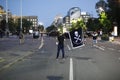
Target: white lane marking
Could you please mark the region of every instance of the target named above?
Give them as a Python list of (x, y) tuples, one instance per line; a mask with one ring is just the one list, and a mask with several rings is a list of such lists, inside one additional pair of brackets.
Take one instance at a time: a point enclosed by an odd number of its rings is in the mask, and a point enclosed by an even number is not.
[(42, 36), (42, 38), (41, 43), (38, 49), (41, 49), (43, 47), (44, 43), (43, 44), (44, 41)]
[(102, 46), (100, 47), (104, 48), (106, 47)]
[(73, 80), (73, 61), (71, 57), (70, 60), (70, 69), (69, 76), (69, 80)]
[(68, 50), (71, 50), (70, 46), (68, 44), (67, 46)]
[(105, 49), (96, 45), (94, 45), (95, 47), (99, 49), (104, 51)]
[(115, 50), (116, 49), (110, 48), (107, 49), (111, 50)]

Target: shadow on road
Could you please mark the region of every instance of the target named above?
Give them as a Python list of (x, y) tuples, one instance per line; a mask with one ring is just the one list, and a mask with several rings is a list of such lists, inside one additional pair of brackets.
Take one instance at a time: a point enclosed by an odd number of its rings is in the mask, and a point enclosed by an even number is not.
[(48, 78), (47, 76), (48, 80), (63, 80), (63, 77), (59, 76), (48, 76)]

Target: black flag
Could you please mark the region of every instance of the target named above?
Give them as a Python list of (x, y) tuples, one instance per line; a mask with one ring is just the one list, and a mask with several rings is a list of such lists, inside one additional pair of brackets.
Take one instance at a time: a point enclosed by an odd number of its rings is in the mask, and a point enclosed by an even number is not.
[(84, 45), (83, 43), (83, 39), (82, 28), (78, 28), (78, 29), (73, 30), (70, 32), (70, 36), (71, 42), (73, 49), (76, 48), (80, 47)]

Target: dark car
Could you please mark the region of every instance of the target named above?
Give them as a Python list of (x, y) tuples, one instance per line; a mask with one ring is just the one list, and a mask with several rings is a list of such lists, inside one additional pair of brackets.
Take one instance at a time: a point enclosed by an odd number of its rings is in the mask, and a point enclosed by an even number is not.
[(39, 31), (34, 31), (33, 33), (33, 37), (34, 39), (39, 38)]

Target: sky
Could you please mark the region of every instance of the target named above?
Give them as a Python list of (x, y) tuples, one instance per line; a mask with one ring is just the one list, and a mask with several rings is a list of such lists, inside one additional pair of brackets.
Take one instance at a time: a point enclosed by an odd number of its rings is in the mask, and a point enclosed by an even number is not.
[[(22, 0), (22, 14), (24, 16), (38, 16), (38, 21), (39, 23), (43, 23), (44, 26), (47, 27), (51, 25), (51, 24), (54, 20), (54, 19), (57, 15), (66, 16), (68, 11), (69, 11), (70, 8), (75, 7), (79, 7), (81, 9), (82, 13), (83, 11), (88, 12), (94, 16), (95, 17), (97, 17), (97, 14), (95, 8), (95, 4), (100, 0)], [(20, 2), (21, 0), (8, 0), (8, 9), (13, 13), (11, 14), (19, 16), (21, 15), (20, 8)], [(2, 5), (6, 11), (6, 0), (0, 0), (0, 5)]]

